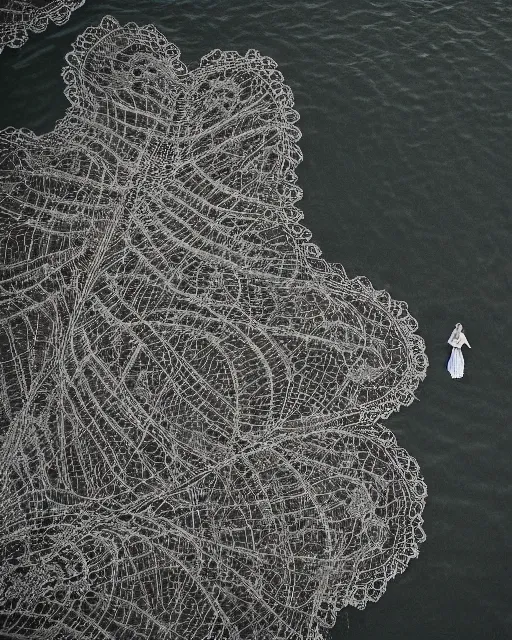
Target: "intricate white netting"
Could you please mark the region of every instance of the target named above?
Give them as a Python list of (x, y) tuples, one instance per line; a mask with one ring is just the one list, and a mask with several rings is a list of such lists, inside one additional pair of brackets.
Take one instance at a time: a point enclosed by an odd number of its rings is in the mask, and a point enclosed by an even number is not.
[(79, 37), (63, 71), (71, 107), (52, 133), (37, 137), (31, 131), (8, 129), (0, 133), (2, 245), (0, 394), (2, 411), (0, 562), (0, 617), (7, 638), (153, 640), (255, 640), (314, 639), (334, 623), (336, 611), (349, 604), (360, 608), (380, 597), (389, 579), (403, 571), (424, 537), (421, 526), (426, 490), (416, 462), (377, 421), (410, 402), (427, 366), (423, 342), (404, 303), (394, 301), (363, 278), (348, 279), (341, 266), (326, 264), (300, 220), (295, 168), (301, 159), (292, 94), (272, 60), (257, 53), (212, 52), (187, 71), (177, 51), (153, 26), (124, 25), (108, 17)]
[(0, 54), (6, 46), (19, 49), (27, 40), (30, 32), (42, 32), (47, 28), (50, 20), (59, 25), (64, 24), (69, 18), (72, 12), (84, 4), (86, 0), (0, 0)]

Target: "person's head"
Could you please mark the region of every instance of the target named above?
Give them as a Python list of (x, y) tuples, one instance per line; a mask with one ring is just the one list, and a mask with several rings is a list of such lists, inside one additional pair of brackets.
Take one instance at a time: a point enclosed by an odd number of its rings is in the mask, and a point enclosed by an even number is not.
[(461, 323), (457, 323), (456, 325), (456, 329), (460, 332), (463, 332), (463, 327)]

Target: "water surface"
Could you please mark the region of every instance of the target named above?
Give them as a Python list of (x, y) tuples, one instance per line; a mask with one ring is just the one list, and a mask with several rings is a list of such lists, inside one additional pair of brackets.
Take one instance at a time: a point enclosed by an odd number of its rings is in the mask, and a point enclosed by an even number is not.
[[(512, 5), (507, 1), (361, 0), (89, 0), (63, 28), (51, 27), (18, 51), (7, 50), (0, 57), (0, 126), (28, 127), (39, 133), (50, 130), (66, 108), (60, 71), (72, 41), (86, 26), (97, 23), (106, 12), (123, 21), (152, 22), (179, 47), (187, 64), (214, 48), (244, 51), (253, 47), (275, 59), (294, 93), (301, 119), (303, 162), (298, 171), (306, 223), (327, 260), (341, 262), (350, 276), (365, 274), (377, 288), (387, 288), (396, 299), (404, 299), (419, 322), (431, 364), (427, 378), (417, 393), (420, 401), (387, 420), (402, 445), (419, 460), (430, 491), (424, 520), (428, 539), (404, 575), (391, 582), (383, 598), (363, 611), (342, 616), (331, 637), (364, 640), (410, 639), (499, 640), (512, 637), (512, 547), (510, 506), (512, 497), (510, 420), (512, 400), (509, 369), (511, 362), (512, 272), (508, 255), (512, 246), (512, 55)], [(466, 352), (466, 374), (462, 381), (452, 381), (444, 368), (448, 353), (446, 341), (456, 321), (463, 322), (472, 350)]]

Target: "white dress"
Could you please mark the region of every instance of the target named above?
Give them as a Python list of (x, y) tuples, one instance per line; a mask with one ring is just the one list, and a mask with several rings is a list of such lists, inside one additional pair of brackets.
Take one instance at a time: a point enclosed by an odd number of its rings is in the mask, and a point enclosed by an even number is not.
[(464, 358), (462, 352), (462, 347), (465, 343), (470, 348), (471, 348), (464, 333), (461, 332), (458, 338), (455, 338), (456, 330), (454, 330), (447, 343), (453, 347), (451, 355), (447, 364), (447, 369), (452, 378), (462, 378), (464, 373)]

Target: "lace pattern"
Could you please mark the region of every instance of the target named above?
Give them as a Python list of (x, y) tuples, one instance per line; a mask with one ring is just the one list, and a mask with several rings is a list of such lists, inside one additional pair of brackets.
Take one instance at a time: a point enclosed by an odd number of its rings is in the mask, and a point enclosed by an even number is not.
[(153, 26), (121, 25), (108, 16), (78, 37), (63, 72), (70, 107), (53, 132), (38, 137), (26, 129), (0, 131), (1, 220), (0, 411), (0, 615), (8, 638), (166, 640), (318, 639), (335, 622), (336, 611), (349, 604), (360, 608), (382, 596), (388, 581), (407, 567), (425, 536), (421, 527), (426, 491), (417, 463), (378, 422), (411, 401), (427, 367), (424, 345), (405, 303), (395, 301), (364, 278), (349, 279), (341, 266), (326, 263), (302, 223), (295, 166), (302, 160), (293, 97), (274, 61), (252, 50), (245, 55), (214, 50), (189, 70), (178, 52)]
[(19, 48), (28, 41), (29, 32), (39, 33), (45, 30), (48, 26), (49, 21), (53, 21), (56, 25), (61, 25), (68, 21), (72, 12), (84, 4), (85, 0), (0, 0), (0, 54), (6, 46), (13, 48)]

